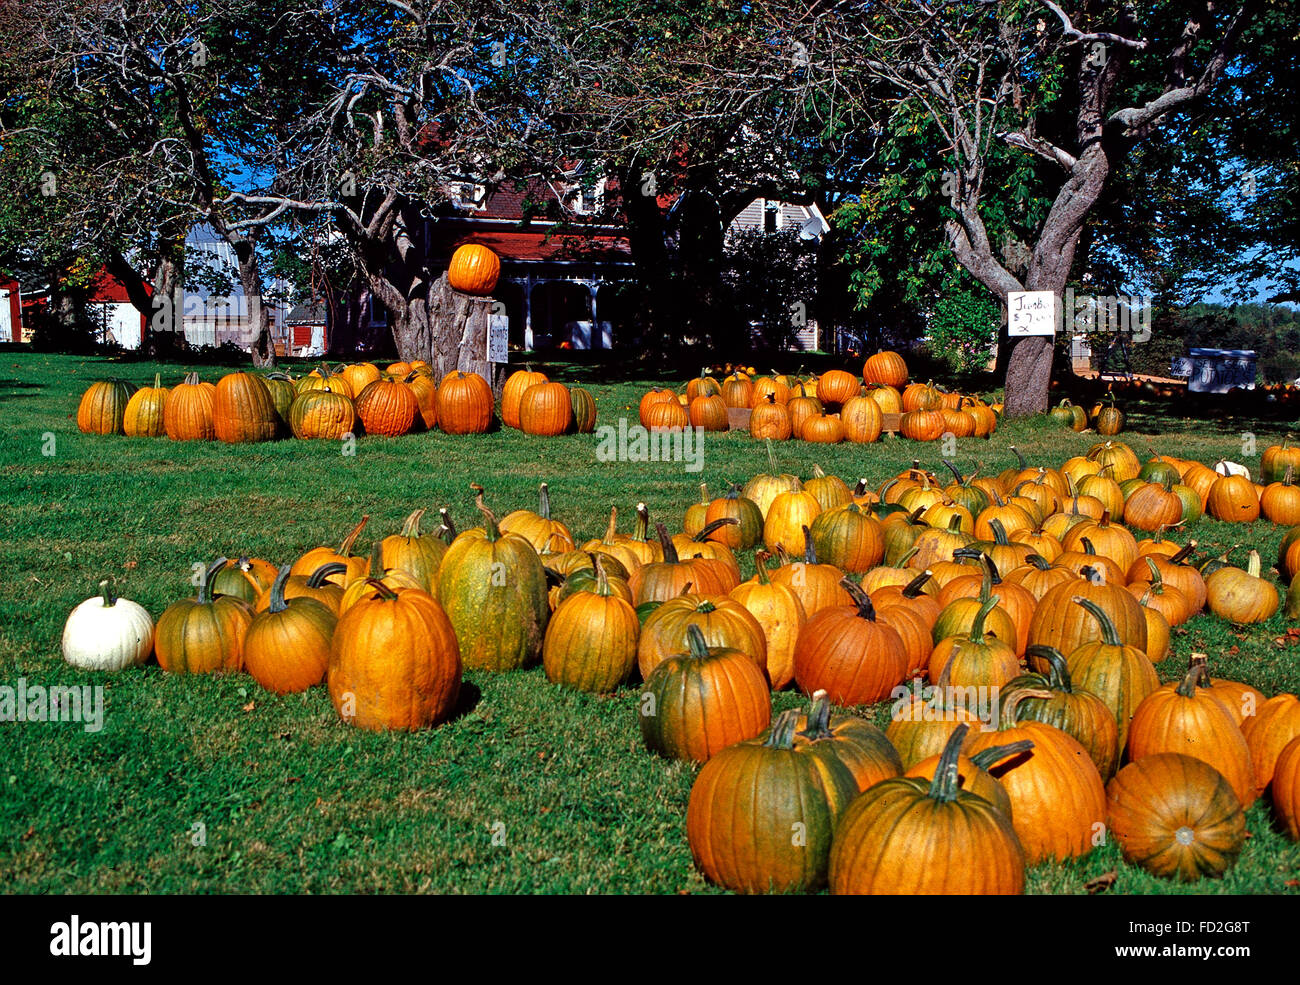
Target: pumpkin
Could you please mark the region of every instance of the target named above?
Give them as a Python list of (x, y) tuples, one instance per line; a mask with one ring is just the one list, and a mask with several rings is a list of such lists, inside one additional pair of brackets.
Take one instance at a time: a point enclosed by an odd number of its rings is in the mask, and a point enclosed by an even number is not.
[(164, 428), (170, 440), (211, 440), (215, 437), (214, 410), (215, 385), (200, 381), (197, 373), (190, 373), (169, 394), (164, 412)]
[(826, 372), (818, 380), (816, 391), (817, 398), (825, 405), (839, 407), (858, 394), (860, 387), (857, 377), (843, 370), (834, 369)]
[(1287, 744), (1278, 755), (1272, 785), (1272, 798), (1274, 813), (1287, 835), (1294, 841), (1300, 841), (1300, 738), (1296, 738)]
[(840, 417), (845, 439), (854, 443), (871, 443), (878, 440), (883, 429), (883, 414), (878, 403), (865, 395), (851, 397), (841, 408)]
[(1277, 761), (1283, 750), (1300, 735), (1300, 699), (1293, 694), (1280, 694), (1260, 703), (1254, 710), (1254, 714), (1245, 716), (1241, 728), (1250, 752), (1250, 760), (1255, 779), (1255, 793), (1262, 795), (1273, 781), (1273, 775), (1277, 770)]
[(662, 523), (656, 523), (662, 549), (661, 560), (647, 562), (631, 573), (629, 584), (634, 594), (634, 601), (637, 606), (650, 602), (664, 602), (677, 596), (692, 586), (696, 593), (705, 595), (726, 594), (739, 582), (738, 572), (724, 562), (703, 558), (682, 559)]
[[(348, 377), (334, 374), (328, 365), (322, 364), (318, 369), (298, 379), (295, 385), (295, 392), (299, 395), (318, 390), (326, 389), (354, 399), (361, 391), (348, 382)], [(374, 380), (380, 379), (379, 371), (376, 367)]]
[(764, 672), (748, 654), (726, 647), (709, 647), (699, 626), (689, 625), (686, 630), (687, 651), (661, 661), (647, 678), (638, 705), (641, 734), (648, 749), (666, 757), (704, 762), (726, 747), (761, 734), (771, 721), (770, 693)]
[(1014, 678), (1002, 689), (1003, 700), (1014, 691), (1029, 690), (1048, 693), (1048, 697), (1022, 697), (1013, 708), (1018, 720), (1035, 720), (1055, 727), (1075, 738), (1088, 752), (1104, 781), (1108, 780), (1115, 774), (1122, 751), (1116, 718), (1109, 706), (1097, 695), (1075, 685), (1071, 678), (1065, 657), (1054, 647), (1033, 647), (1033, 655), (1048, 667), (1045, 674), (1029, 672)]
[(650, 411), (656, 404), (663, 403), (677, 406), (677, 395), (670, 389), (655, 388), (643, 395), (638, 406), (640, 424), (647, 428), (651, 427), (650, 420)]
[(252, 616), (244, 642), (244, 665), (249, 674), (265, 689), (280, 694), (303, 691), (324, 681), (328, 670), (332, 639), (338, 616), (326, 605), (310, 597), (301, 596), (286, 600), (284, 590), (291, 566), (284, 565), (270, 588), (268, 608)]
[[(399, 436), (410, 432), (419, 414), (419, 403), (412, 389), (405, 383), (382, 379), (371, 383), (357, 396), (354, 402), (357, 415), (369, 435)], [(438, 418), (443, 420), (440, 412)]]
[[(1009, 757), (1032, 748), (1032, 741), (1023, 741), (1000, 746), (986, 748), (969, 758), (963, 753), (959, 753), (957, 759), (957, 784), (964, 791), (985, 799), (1009, 820), (1012, 816), (1013, 810), (1010, 799), (1001, 783), (987, 771), (987, 767)], [(903, 776), (933, 780), (943, 756), (942, 751), (938, 754), (928, 757), (906, 771)], [(971, 726), (958, 726), (965, 729)]]
[(353, 581), (366, 576), (368, 569), (368, 559), (351, 555), (352, 548), (368, 523), (369, 515), (365, 514), (357, 525), (345, 535), (337, 551), (329, 546), (321, 546), (308, 550), (293, 563), (291, 575), (309, 576), (324, 564), (336, 563), (344, 565), (344, 572), (329, 575), (329, 581), (344, 588)]
[(913, 440), (924, 441), (938, 440), (949, 429), (942, 410), (914, 410), (904, 413), (900, 419), (900, 432), (903, 437)]
[(798, 383), (798, 394), (791, 396), (786, 405), (791, 422), (793, 434), (797, 436), (802, 436), (802, 429), (807, 420), (825, 412), (825, 408), (818, 398), (807, 394), (803, 383)]
[(570, 389), (570, 396), (573, 421), (573, 428), (576, 433), (594, 433), (597, 417), (597, 410), (595, 398), (589, 391), (583, 388), (574, 387)]
[(931, 680), (937, 680), (944, 671), (954, 686), (1000, 688), (1016, 676), (1019, 666), (1014, 644), (985, 631), (985, 620), (998, 604), (999, 598), (994, 594), (981, 603), (967, 632), (937, 640), (929, 662), (929, 675)]
[(1204, 876), (1220, 877), (1231, 865), (1245, 845), (1246, 828), (1243, 810), (1229, 783), (1216, 769), (1199, 759), (1176, 753), (1161, 753), (1148, 756), (1125, 766), (1112, 780), (1107, 790), (1107, 825), (1117, 840), (1124, 860), (1158, 876), (1192, 883)]
[(804, 530), (811, 525), (822, 511), (821, 503), (811, 493), (800, 491), (778, 493), (771, 501), (766, 511), (763, 529), (763, 541), (768, 550), (774, 552), (779, 547), (790, 553), (802, 551), (805, 546)]
[(645, 428), (654, 431), (671, 431), (684, 429), (690, 426), (689, 412), (685, 407), (673, 401), (654, 403), (650, 405), (645, 414)]
[[(406, 518), (399, 533), (384, 538), (379, 545), (379, 570), (370, 570), (369, 575), (378, 578), (383, 570), (402, 570), (413, 576), (421, 588), (436, 596), (437, 578), (441, 562), (447, 551), (448, 542), (437, 535), (420, 532), (420, 523), (425, 513), (425, 509), (417, 509)], [(444, 527), (449, 536), (454, 536), (454, 532)]]
[(820, 513), (813, 521), (810, 528), (813, 546), (818, 557), (848, 573), (862, 574), (880, 564), (884, 556), (884, 539), (881, 524), (868, 509), (851, 502)]
[(1288, 468), (1300, 473), (1300, 445), (1292, 445), (1293, 435), (1287, 434), (1280, 445), (1273, 445), (1266, 448), (1261, 456), (1260, 479), (1265, 484), (1277, 483), (1285, 479)]
[(831, 705), (824, 691), (812, 695), (812, 702), (806, 714), (796, 720), (795, 745), (808, 744), (836, 759), (853, 774), (859, 793), (881, 781), (901, 775), (902, 767), (898, 753), (881, 730), (863, 718), (853, 715), (831, 715)]
[(121, 379), (99, 380), (91, 384), (82, 395), (77, 410), (77, 425), (80, 432), (104, 435), (113, 434), (122, 434), (126, 409), (135, 390), (133, 385)]
[(116, 596), (114, 580), (110, 577), (99, 582), (100, 593), (81, 602), (69, 614), (62, 633), (61, 649), (64, 660), (71, 665), (83, 670), (114, 671), (145, 663), (153, 649), (154, 623), (147, 610), (136, 602)]
[(852, 774), (818, 743), (795, 744), (798, 712), (790, 709), (779, 718), (765, 736), (726, 747), (704, 765), (693, 784), (687, 811), (687, 838), (696, 865), (709, 881), (741, 893), (816, 891), (826, 884), (828, 862), (836, 823), (858, 790)]
[(527, 667), (540, 656), (549, 611), (545, 574), (539, 555), (524, 537), (501, 530), (480, 489), (475, 502), (484, 518), (484, 526), (459, 533), (445, 554), (438, 571), (437, 596), (453, 628), (459, 647), (459, 659), (469, 668), (502, 671)]
[(354, 404), (350, 398), (329, 388), (304, 391), (296, 397), (289, 411), (289, 425), (294, 436), (300, 439), (314, 439), (339, 440), (356, 431), (357, 418)]
[(900, 414), (902, 410), (902, 399), (900, 391), (892, 386), (882, 385), (869, 385), (867, 389), (867, 396), (879, 405), (883, 414)]
[(1029, 863), (1085, 855), (1095, 846), (1095, 838), (1105, 818), (1106, 798), (1103, 781), (1087, 750), (1071, 736), (1052, 726), (1036, 721), (1018, 721), (1015, 705), (1026, 697), (1050, 697), (1049, 692), (1027, 689), (1009, 694), (996, 730), (983, 731), (973, 737), (970, 747), (972, 756), (987, 748), (1023, 741), (1033, 742), (1032, 749), (1014, 754), (987, 767), (990, 774), (1002, 782), (1012, 804), (1012, 822)]
[(1300, 487), (1293, 485), (1294, 469), (1289, 466), (1282, 481), (1271, 483), (1264, 490), (1260, 497), (1260, 509), (1263, 516), (1271, 522), (1289, 527), (1300, 523)]
[(261, 378), (250, 373), (238, 372), (224, 375), (216, 386), (213, 401), (213, 419), (215, 436), (225, 443), (259, 442), (273, 440), (277, 433), (278, 416), (269, 389)]
[(1042, 595), (1030, 623), (1028, 644), (1053, 646), (1068, 656), (1081, 644), (1101, 639), (1101, 628), (1087, 611), (1074, 603), (1074, 596), (1081, 596), (1100, 606), (1123, 643), (1143, 650), (1147, 644), (1147, 621), (1139, 602), (1120, 585), (1110, 584), (1100, 579), (1093, 569), (1085, 567), (1079, 577), (1054, 586)]
[(1137, 761), (1154, 754), (1172, 752), (1193, 756), (1213, 766), (1230, 784), (1243, 808), (1249, 808), (1257, 796), (1250, 751), (1244, 736), (1222, 701), (1205, 687), (1198, 686), (1203, 680), (1208, 684), (1208, 674), (1203, 663), (1193, 663), (1181, 681), (1161, 686), (1146, 697), (1135, 710), (1127, 737), (1127, 753), (1130, 761)]
[(797, 432), (800, 438), (811, 443), (822, 443), (829, 444), (838, 443), (844, 440), (844, 430), (839, 415), (813, 414), (802, 421)]
[(902, 356), (897, 352), (885, 350), (876, 353), (865, 360), (863, 370), (863, 380), (867, 385), (878, 384), (894, 388), (901, 388), (906, 385), (908, 377), (908, 369)]
[(553, 436), (562, 434), (569, 430), (573, 422), (572, 404), (569, 389), (559, 382), (548, 382), (534, 385), (524, 392), (520, 406), (520, 425), (525, 434), (540, 436)]
[(753, 408), (750, 416), (749, 429), (751, 436), (756, 439), (771, 440), (787, 440), (793, 435), (793, 424), (788, 410), (785, 404), (776, 401), (774, 394), (770, 393)]
[(832, 894), (889, 895), (1002, 895), (1023, 893), (1026, 857), (1010, 818), (985, 799), (958, 788), (958, 760), (967, 725), (958, 726), (936, 765), (934, 779), (903, 778), (884, 780), (854, 800), (837, 825), (830, 855), (829, 881)]
[[(920, 678), (914, 678), (911, 690), (900, 686), (891, 693), (894, 701), (890, 709), (890, 720), (885, 733), (898, 752), (905, 770), (909, 770), (932, 756), (938, 756), (960, 723), (983, 726), (992, 720), (997, 711), (995, 702), (982, 709), (978, 705), (978, 698), (956, 690), (942, 674), (938, 681), (923, 686)], [(972, 737), (968, 734), (962, 749), (969, 749)]]
[(488, 247), (473, 243), (467, 243), (458, 247), (452, 254), (447, 273), (448, 284), (457, 291), (478, 296), (489, 296), (496, 287), (500, 275), (501, 265), (499, 257)]
[(438, 425), (436, 401), (437, 386), (430, 374), (419, 372), (412, 372), (402, 379), (403, 384), (409, 387), (417, 402), (418, 416), (415, 422), (415, 429), (434, 430)]
[(688, 406), (688, 419), (691, 426), (715, 433), (729, 430), (729, 420), (728, 407), (723, 398), (716, 395), (700, 395), (691, 400)]
[(530, 543), (538, 554), (561, 553), (575, 548), (575, 541), (567, 525), (558, 520), (552, 519), (548, 484), (544, 482), (539, 485), (538, 496), (538, 511), (517, 510), (507, 514), (500, 522), (500, 529), (504, 532), (518, 535)]
[(1172, 489), (1172, 483), (1145, 482), (1128, 495), (1124, 508), (1124, 522), (1138, 529), (1152, 532), (1162, 527), (1176, 525), (1182, 522), (1184, 510), (1182, 501)]
[(1205, 510), (1214, 518), (1230, 522), (1250, 522), (1256, 520), (1260, 513), (1260, 498), (1253, 484), (1248, 477), (1240, 475), (1225, 475), (1216, 480), (1210, 489)]
[(799, 634), (807, 618), (800, 598), (788, 585), (775, 583), (769, 577), (766, 561), (767, 555), (760, 553), (755, 558), (756, 574), (754, 578), (737, 586), (730, 591), (730, 597), (741, 604), (762, 628), (766, 646), (766, 668), (772, 689), (777, 690), (787, 685), (794, 678), (794, 653)]
[(367, 362), (344, 366), (338, 375), (344, 382), (348, 389), (347, 395), (354, 396), (358, 394), (370, 383), (380, 379), (382, 375), (378, 367)]
[(1091, 599), (1075, 596), (1073, 602), (1093, 618), (1100, 634), (1100, 640), (1080, 643), (1067, 654), (1067, 668), (1075, 686), (1096, 694), (1114, 714), (1118, 727), (1117, 748), (1126, 749), (1130, 723), (1137, 708), (1145, 698), (1159, 687), (1159, 681), (1151, 661), (1142, 648), (1124, 643), (1110, 617), (1103, 608)]
[(1252, 550), (1249, 555), (1246, 571), (1230, 566), (1217, 569), (1204, 579), (1209, 609), (1218, 617), (1238, 624), (1252, 624), (1267, 620), (1275, 614), (1280, 604), (1277, 588), (1261, 577), (1261, 561), (1258, 551)]
[(252, 604), (273, 584), (277, 574), (277, 568), (268, 561), (255, 558), (241, 557), (236, 560), (230, 561), (218, 572), (213, 581), (212, 588), (214, 595), (232, 595)]
[(293, 402), (297, 395), (296, 389), (288, 374), (276, 372), (268, 374), (262, 378), (271, 396), (277, 419), (277, 432), (279, 436), (287, 436), (290, 432), (289, 413)]
[(707, 645), (746, 654), (758, 667), (765, 669), (767, 663), (766, 638), (762, 627), (741, 603), (727, 596), (706, 596), (698, 594), (684, 594), (663, 602), (643, 623), (637, 646), (637, 661), (643, 680), (647, 680), (660, 663), (672, 656), (687, 651), (688, 629), (693, 626), (700, 630)]
[(1093, 445), (1087, 452), (1087, 458), (1102, 468), (1110, 465), (1112, 477), (1118, 484), (1138, 476), (1141, 466), (1137, 456), (1130, 447), (1122, 442), (1108, 441)]
[(751, 397), (751, 408), (760, 406), (768, 401), (769, 397), (778, 404), (784, 405), (788, 402), (790, 395), (789, 381), (784, 376), (764, 376), (755, 380)]
[(1150, 581), (1134, 581), (1127, 585), (1126, 589), (1140, 600), (1143, 605), (1157, 610), (1171, 626), (1179, 626), (1192, 616), (1191, 604), (1184, 594), (1176, 588), (1165, 585), (1154, 558), (1150, 556), (1144, 556), (1141, 560), (1146, 563), (1150, 576)]
[(542, 652), (543, 667), (549, 681), (566, 687), (593, 693), (607, 693), (615, 690), (626, 680), (635, 666), (640, 625), (633, 606), (614, 593), (599, 556), (594, 556), (595, 578), (594, 590), (574, 592), (559, 605), (548, 624)]
[(710, 501), (704, 510), (703, 523), (697, 531), (686, 530), (689, 535), (695, 537), (702, 531), (704, 526), (721, 519), (735, 519), (736, 523), (723, 525), (714, 529), (707, 535), (707, 539), (723, 544), (734, 550), (752, 548), (762, 535), (764, 523), (763, 515), (756, 503), (745, 497), (739, 484), (735, 484), (724, 496)]
[(122, 422), (122, 433), (128, 437), (161, 437), (165, 432), (165, 407), (170, 392), (169, 388), (161, 386), (160, 374), (155, 374), (154, 387), (142, 387), (130, 396), (124, 408)]
[(212, 586), (215, 577), (228, 563), (223, 556), (209, 565), (200, 584), (197, 599), (176, 601), (161, 614), (156, 625), (154, 644), (158, 662), (164, 671), (179, 673), (207, 673), (219, 671), (237, 671), (242, 669), (244, 639), (253, 614), (250, 606), (241, 599), (231, 596), (214, 596)]
[(877, 621), (875, 610), (868, 595), (847, 576), (841, 583), (855, 604), (827, 608), (810, 617), (801, 631), (796, 645), (794, 662), (795, 680), (805, 695), (824, 690), (833, 702), (840, 705), (872, 704), (888, 696), (907, 676), (909, 660), (902, 639), (892, 627)]
[(752, 381), (742, 375), (734, 375), (726, 378), (722, 385), (722, 396), (725, 406), (729, 408), (744, 409), (750, 408), (754, 401), (754, 389)]
[(501, 401), (501, 419), (503, 424), (516, 429), (520, 429), (520, 408), (524, 394), (533, 386), (550, 381), (544, 373), (531, 370), (531, 366), (525, 366), (525, 368), (514, 372), (506, 380), (503, 387)]
[(454, 629), (442, 607), (429, 594), (418, 589), (391, 589), (372, 578), (368, 583), (371, 590), (339, 619), (333, 635), (327, 679), (331, 700), (342, 721), (369, 730), (413, 730), (434, 726), (450, 717), (456, 706), (461, 684), (461, 660)]
[(440, 427), (447, 434), (462, 434), (485, 433), (492, 423), (494, 401), (491, 389), (486, 380), (476, 373), (463, 373), (459, 371), (452, 371), (444, 376), (439, 385), (436, 397), (437, 415)]
[(802, 491), (802, 482), (795, 476), (779, 472), (770, 438), (765, 443), (771, 470), (771, 474), (759, 474), (750, 479), (743, 487), (742, 494), (757, 505), (766, 519), (773, 501), (781, 493)]
[(1099, 435), (1108, 436), (1114, 436), (1122, 431), (1125, 421), (1125, 415), (1115, 405), (1113, 395), (1110, 395), (1110, 405), (1101, 408), (1095, 415), (1095, 427)]
[[(346, 572), (348, 566), (335, 562), (329, 562), (319, 566), (311, 575), (298, 575), (291, 572), (282, 589), (286, 601), (300, 597), (311, 598), (322, 603), (337, 616), (340, 614), (340, 607), (343, 591), (342, 587), (327, 581), (329, 576)], [(258, 599), (254, 607), (255, 612), (263, 612), (269, 608), (271, 592), (269, 587)]]

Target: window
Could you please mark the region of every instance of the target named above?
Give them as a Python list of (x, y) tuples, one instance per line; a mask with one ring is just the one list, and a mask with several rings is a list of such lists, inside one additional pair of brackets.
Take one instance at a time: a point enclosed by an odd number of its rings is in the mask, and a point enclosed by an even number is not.
[(460, 182), (452, 185), (449, 189), (449, 194), (454, 204), (458, 208), (481, 210), (485, 209), (486, 193), (485, 185), (466, 182)]
[(765, 206), (764, 213), (764, 222), (763, 229), (765, 233), (774, 233), (780, 228), (782, 216), (779, 205), (775, 203), (770, 203)]

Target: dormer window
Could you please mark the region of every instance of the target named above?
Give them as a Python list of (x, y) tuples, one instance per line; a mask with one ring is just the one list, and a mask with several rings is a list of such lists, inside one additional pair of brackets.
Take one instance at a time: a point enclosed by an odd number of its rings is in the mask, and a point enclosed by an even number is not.
[(485, 208), (486, 200), (486, 189), (485, 185), (466, 182), (459, 182), (452, 185), (449, 190), (452, 201), (459, 208), (481, 211)]

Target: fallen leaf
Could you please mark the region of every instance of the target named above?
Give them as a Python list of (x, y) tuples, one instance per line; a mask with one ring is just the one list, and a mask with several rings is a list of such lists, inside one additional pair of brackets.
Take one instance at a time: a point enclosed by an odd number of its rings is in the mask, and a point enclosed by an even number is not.
[(34, 826), (30, 826), (21, 837), (21, 841), (26, 841), (30, 839), (34, 834), (35, 830)]
[(1117, 880), (1117, 870), (1111, 870), (1085, 883), (1085, 888), (1089, 894), (1095, 894), (1106, 891), (1114, 885)]
[(246, 712), (250, 712), (254, 710), (256, 703), (255, 701), (251, 701), (242, 707), (242, 710)]

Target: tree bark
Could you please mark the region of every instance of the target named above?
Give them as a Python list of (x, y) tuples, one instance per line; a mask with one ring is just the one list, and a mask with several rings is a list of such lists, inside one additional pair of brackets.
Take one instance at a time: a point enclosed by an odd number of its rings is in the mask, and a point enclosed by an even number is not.
[(434, 283), (429, 296), (428, 316), (433, 338), (431, 365), (440, 377), (454, 370), (466, 373), (476, 373), (486, 380), (499, 397), (505, 371), (502, 365), (488, 362), (486, 357), (490, 321), (495, 299), (467, 295), (450, 288), (445, 272)]

